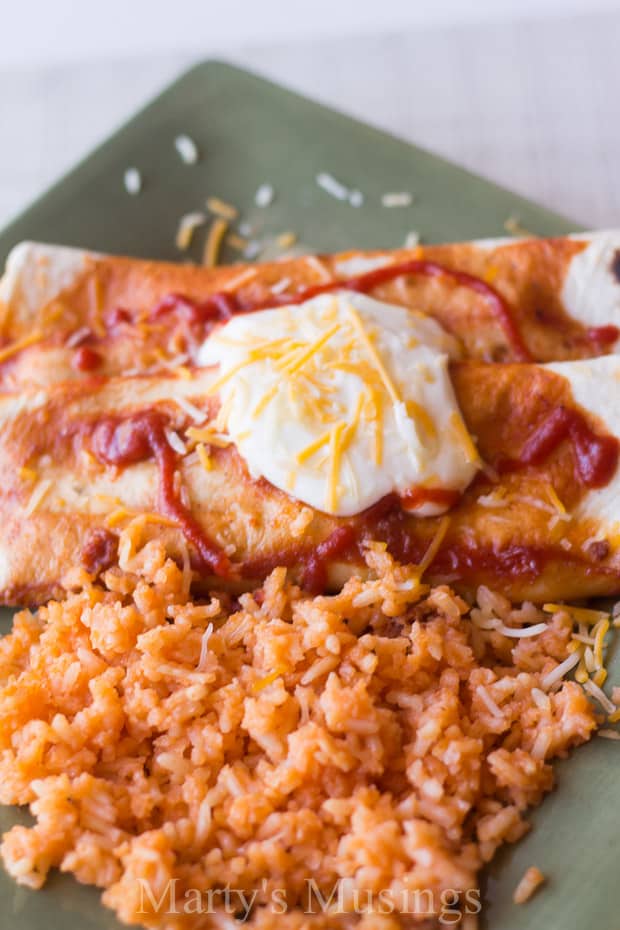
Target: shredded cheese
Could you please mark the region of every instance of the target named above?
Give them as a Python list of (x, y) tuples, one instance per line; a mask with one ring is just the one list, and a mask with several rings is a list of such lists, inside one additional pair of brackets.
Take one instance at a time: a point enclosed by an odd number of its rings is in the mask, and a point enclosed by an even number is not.
[(202, 212), (196, 211), (182, 216), (179, 222), (178, 228), (175, 240), (176, 247), (181, 251), (185, 251), (190, 247), (195, 231), (206, 222), (207, 216)]
[(291, 231), (287, 231), (282, 233), (277, 237), (276, 241), (278, 246), (283, 250), (291, 248), (295, 244), (297, 240), (297, 235)]
[(451, 416), (451, 424), (456, 435), (465, 452), (466, 457), (468, 462), (479, 462), (480, 459), (474, 443), (464, 423), (462, 416), (455, 411)]
[(601, 669), (603, 665), (603, 653), (604, 639), (610, 628), (610, 624), (609, 619), (606, 618), (597, 625), (594, 641), (593, 651), (597, 669)]
[(422, 577), (436, 556), (449, 528), (450, 520), (449, 516), (445, 516), (441, 518), (438, 529), (422, 560), (418, 566), (418, 572), (420, 577)]
[(603, 728), (597, 731), (597, 735), (605, 739), (616, 740), (620, 740), (620, 732), (616, 730)]
[(48, 479), (40, 480), (33, 490), (28, 503), (25, 508), (24, 513), (27, 517), (33, 514), (38, 508), (52, 487), (52, 481)]
[(387, 192), (382, 195), (381, 200), (382, 207), (390, 208), (407, 207), (413, 203), (413, 198), (410, 192)]
[(347, 308), (351, 321), (361, 340), (366, 348), (369, 355), (376, 368), (391, 399), (394, 404), (402, 403), (400, 395), (388, 373), (380, 356), (365, 329), (359, 314), (355, 308), (349, 304)]
[(200, 462), (205, 471), (211, 471), (213, 467), (213, 463), (211, 458), (204, 444), (199, 442), (196, 447), (196, 451)]
[(270, 205), (274, 201), (275, 193), (273, 186), (267, 183), (263, 183), (257, 190), (254, 198), (256, 206), (260, 208), (264, 208)]
[(437, 431), (432, 418), (424, 408), (420, 404), (413, 400), (408, 400), (405, 405), (408, 414), (412, 420), (419, 422), (423, 430), (430, 439), (437, 439)]
[(580, 661), (580, 655), (579, 651), (574, 651), (564, 660), (560, 663), (551, 671), (541, 678), (541, 688), (546, 691), (549, 690), (562, 680), (566, 674), (578, 665)]
[(141, 512), (129, 509), (121, 506), (107, 516), (104, 522), (108, 528), (114, 528), (129, 518), (139, 520), (141, 524), (157, 524), (169, 527), (177, 528), (177, 523), (173, 520), (160, 514), (153, 512)]
[(257, 693), (261, 691), (273, 682), (283, 674), (284, 668), (278, 667), (269, 674), (260, 679), (256, 680), (252, 685), (252, 692)]
[(187, 452), (187, 448), (178, 433), (170, 428), (166, 428), (165, 433), (166, 439), (171, 448), (180, 455), (185, 455)]
[(327, 511), (332, 512), (336, 509), (338, 486), (338, 480), (342, 450), (342, 435), (346, 426), (345, 422), (340, 422), (335, 426), (331, 432), (329, 444), (329, 450), (330, 466), (327, 481), (326, 501)]
[(548, 483), (544, 486), (550, 501), (559, 514), (563, 515), (567, 515), (566, 508), (560, 499), (555, 489), (551, 483)]
[(583, 687), (601, 706), (610, 716), (616, 712), (617, 708), (598, 685), (590, 679), (583, 682)]
[(203, 265), (207, 267), (213, 267), (217, 264), (223, 239), (228, 229), (228, 224), (226, 220), (218, 216), (213, 222), (210, 228), (203, 254)]
[(202, 424), (207, 418), (208, 414), (203, 410), (202, 410), (181, 395), (174, 398), (176, 404), (198, 425)]
[(518, 628), (516, 627), (509, 627), (499, 621), (494, 627), (496, 631), (509, 638), (527, 638), (539, 635), (549, 629), (547, 623), (540, 623)]
[(550, 613), (565, 612), (576, 622), (585, 624), (591, 626), (603, 620), (608, 619), (609, 614), (606, 612), (585, 608), (575, 607), (575, 606), (556, 603), (544, 603), (542, 609), (546, 612)]
[(504, 229), (511, 235), (522, 238), (536, 238), (536, 235), (524, 227), (521, 223), (518, 217), (511, 215), (504, 221)]
[(42, 340), (43, 336), (39, 331), (34, 331), (33, 333), (2, 348), (0, 348), (0, 363), (2, 363), (24, 349)]
[(538, 867), (533, 866), (528, 868), (518, 884), (513, 894), (513, 899), (516, 904), (523, 904), (529, 900), (541, 884), (545, 882), (545, 877)]
[(237, 208), (217, 197), (209, 197), (206, 202), (206, 205), (210, 212), (221, 218), (230, 221), (237, 219), (238, 213)]
[(234, 249), (238, 251), (243, 252), (248, 245), (248, 241), (244, 238), (233, 232), (230, 232), (228, 236), (226, 241), (229, 246)]
[(142, 177), (140, 171), (134, 167), (129, 167), (124, 174), (124, 183), (127, 193), (134, 197), (142, 191)]
[[(401, 308), (389, 307), (390, 319), (386, 325), (379, 314), (380, 305), (364, 295), (318, 295), (302, 305), (265, 310), (264, 328), (259, 328), (260, 313), (236, 317), (204, 343), (197, 360), (201, 366), (220, 366), (208, 388), (209, 395), (220, 394), (221, 404), (214, 428), (235, 442), (253, 474), (262, 474), (277, 486), (317, 508), (344, 515), (353, 514), (356, 501), (371, 497), (365, 471), (371, 472), (372, 487), (380, 497), (390, 490), (380, 469), (397, 471), (398, 492), (420, 484), (451, 488), (461, 480), (465, 485), (475, 471), (456, 445), (438, 440), (449, 431), (451, 411), (457, 410), (445, 364), (449, 338), (433, 331), (427, 317), (412, 325), (408, 314), (400, 320)], [(404, 341), (417, 355), (414, 377), (410, 382), (400, 363), (399, 350)], [(277, 455), (266, 462), (264, 441), (273, 446), (272, 432), (278, 423)], [(289, 287), (287, 277), (274, 284), (273, 290)], [(394, 455), (410, 459), (403, 471)], [(262, 337), (273, 326), (273, 339)], [(359, 511), (372, 504), (372, 499), (359, 505)], [(209, 444), (209, 437), (192, 437)], [(471, 458), (478, 458), (471, 442)]]
[(205, 443), (217, 447), (223, 448), (230, 445), (231, 441), (229, 437), (215, 430), (215, 427), (208, 427), (202, 428), (190, 427), (186, 430), (186, 434), (189, 439), (194, 440), (199, 443)]
[(186, 134), (179, 134), (175, 139), (175, 147), (182, 161), (186, 164), (192, 165), (197, 163), (199, 159), (199, 153), (198, 148), (194, 140)]

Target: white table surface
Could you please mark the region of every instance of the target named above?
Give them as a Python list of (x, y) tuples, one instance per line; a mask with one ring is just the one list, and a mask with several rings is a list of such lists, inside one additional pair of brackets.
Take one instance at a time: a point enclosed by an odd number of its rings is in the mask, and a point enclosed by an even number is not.
[[(228, 58), (434, 151), (561, 212), (583, 226), (620, 226), (620, 3), (615, 11), (518, 23), (465, 24), (428, 29), (410, 28), (397, 34), (280, 42), (271, 45), (231, 48)], [(0, 66), (0, 226), (14, 215), (181, 70), (210, 51), (207, 47), (202, 54), (183, 52), (112, 58), (100, 57), (85, 63)]]

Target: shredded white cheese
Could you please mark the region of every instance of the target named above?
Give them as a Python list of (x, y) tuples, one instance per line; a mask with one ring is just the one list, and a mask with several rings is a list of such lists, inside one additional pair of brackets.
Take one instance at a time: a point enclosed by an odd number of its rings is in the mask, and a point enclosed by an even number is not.
[(590, 678), (583, 683), (584, 690), (588, 692), (592, 698), (596, 700), (608, 714), (612, 714), (618, 709), (599, 686), (594, 683)]
[(199, 153), (197, 145), (191, 137), (185, 134), (180, 134), (175, 139), (175, 147), (180, 157), (185, 164), (193, 165), (197, 163), (199, 159)]
[(176, 431), (175, 431), (170, 428), (165, 428), (165, 433), (167, 441), (171, 448), (180, 455), (185, 455), (187, 451), (187, 447), (186, 446)]
[(408, 192), (389, 192), (382, 195), (381, 200), (382, 206), (389, 208), (393, 208), (406, 207), (411, 205), (413, 201), (412, 195)]
[(548, 629), (547, 623), (540, 623), (525, 627), (515, 628), (507, 626), (499, 621), (494, 627), (496, 631), (509, 638), (528, 638), (539, 635)]
[(316, 177), (316, 182), (319, 187), (331, 196), (339, 200), (344, 201), (348, 200), (349, 194), (349, 189), (330, 174), (326, 172), (320, 172)]
[(41, 503), (52, 487), (52, 481), (48, 479), (40, 480), (33, 490), (28, 503), (25, 508), (24, 513), (27, 517), (32, 515), (38, 508)]
[(254, 200), (257, 207), (261, 208), (265, 208), (273, 202), (275, 196), (275, 192), (273, 186), (265, 182), (264, 184), (260, 185), (255, 194)]
[(580, 658), (580, 654), (576, 652), (571, 654), (551, 671), (541, 679), (541, 687), (545, 690), (549, 690), (562, 680), (566, 674), (579, 664)]
[(182, 396), (176, 396), (174, 399), (176, 404), (197, 424), (201, 424), (205, 422), (207, 418), (207, 413), (203, 410), (202, 410)]
[(124, 183), (127, 193), (134, 197), (142, 191), (142, 176), (139, 170), (134, 167), (130, 167), (125, 171), (124, 178)]

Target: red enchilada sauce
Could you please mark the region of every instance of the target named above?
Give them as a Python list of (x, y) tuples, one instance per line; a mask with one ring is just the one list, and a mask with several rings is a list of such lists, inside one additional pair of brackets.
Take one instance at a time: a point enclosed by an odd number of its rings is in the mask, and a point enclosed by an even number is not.
[[(429, 541), (411, 533), (411, 515), (407, 513), (407, 504), (411, 508), (429, 502), (441, 504), (447, 508), (454, 506), (461, 496), (456, 492), (447, 490), (417, 488), (403, 495), (389, 494), (359, 515), (343, 523), (323, 542), (313, 549), (301, 546), (246, 562), (241, 571), (251, 577), (263, 576), (279, 565), (301, 564), (303, 568), (303, 584), (312, 594), (325, 591), (328, 563), (339, 558), (359, 559), (364, 542), (375, 540), (385, 542), (391, 555), (402, 563), (417, 563), (423, 558)], [(617, 469), (620, 445), (614, 436), (597, 434), (578, 410), (558, 406), (537, 426), (526, 440), (518, 458), (498, 464), (503, 471), (514, 470), (540, 465), (565, 441), (571, 442), (576, 480), (588, 489), (602, 487), (610, 481)], [(489, 572), (497, 576), (536, 578), (555, 553), (550, 548), (514, 544), (500, 549), (451, 542), (441, 548), (432, 563), (436, 571), (463, 577), (472, 573)], [(587, 566), (588, 562), (560, 550), (561, 557)]]
[(81, 346), (75, 350), (72, 363), (75, 369), (85, 372), (92, 371), (100, 367), (103, 361), (101, 354), (88, 346)]
[(586, 335), (589, 342), (606, 350), (620, 338), (620, 329), (616, 326), (611, 324), (595, 327), (591, 327), (586, 330)]
[(449, 509), (457, 504), (461, 496), (459, 492), (454, 490), (438, 488), (432, 488), (416, 487), (399, 495), (400, 506), (406, 511), (410, 510), (412, 511), (426, 504), (433, 504), (445, 509)]
[[(177, 456), (166, 438), (167, 417), (159, 411), (146, 411), (127, 418), (110, 417), (97, 422), (91, 435), (90, 446), (99, 460), (106, 464), (122, 467), (153, 458), (159, 468), (159, 499), (161, 512), (176, 521), (198, 556), (198, 568), (207, 573), (231, 578), (239, 568), (245, 577), (262, 577), (278, 565), (302, 564), (304, 587), (315, 594), (325, 590), (329, 563), (340, 558), (358, 559), (363, 542), (373, 539), (384, 541), (393, 557), (402, 562), (418, 562), (424, 553), (427, 542), (411, 532), (411, 516), (407, 511), (428, 502), (450, 508), (458, 502), (459, 494), (451, 490), (416, 488), (402, 495), (388, 495), (360, 515), (339, 523), (327, 538), (312, 549), (301, 544), (234, 566), (180, 500), (174, 484)], [(565, 440), (571, 443), (576, 479), (587, 488), (602, 487), (610, 481), (618, 466), (619, 442), (614, 436), (596, 434), (580, 410), (557, 406), (528, 436), (517, 458), (498, 463), (500, 471), (511, 471), (542, 464)], [(499, 575), (536, 577), (552, 553), (539, 548), (515, 545), (497, 551), (453, 542), (440, 550), (432, 564), (441, 572), (462, 574), (487, 570)]]
[(138, 463), (151, 458), (156, 461), (159, 471), (159, 503), (162, 513), (176, 521), (196, 553), (200, 569), (226, 578), (232, 573), (229, 559), (217, 544), (211, 540), (199, 523), (182, 503), (174, 485), (174, 479), (177, 462), (177, 455), (169, 444), (165, 432), (167, 421), (165, 415), (156, 411), (146, 411), (124, 419), (111, 417), (98, 421), (91, 436), (92, 450), (99, 460), (106, 464), (122, 467)]
[[(451, 508), (460, 500), (456, 491), (416, 488), (401, 496), (389, 495), (358, 517), (340, 522), (327, 538), (313, 549), (300, 545), (246, 562), (240, 567), (243, 574), (258, 577), (277, 565), (300, 563), (304, 566), (304, 585), (315, 593), (325, 589), (328, 563), (340, 557), (356, 556), (364, 539), (383, 539), (394, 557), (407, 563), (422, 558), (424, 541), (410, 532), (410, 511), (428, 502)], [(379, 268), (349, 279), (338, 279), (302, 289), (293, 295), (272, 295), (269, 300), (251, 302), (234, 293), (217, 293), (200, 302), (178, 294), (167, 295), (151, 312), (152, 320), (173, 312), (190, 326), (200, 326), (209, 331), (214, 324), (226, 322), (236, 314), (256, 311), (280, 305), (298, 304), (324, 293), (342, 289), (365, 293), (404, 274), (443, 277), (480, 295), (491, 306), (519, 361), (531, 360), (508, 304), (494, 288), (473, 275), (429, 261), (416, 259)], [(178, 522), (189, 542), (194, 546), (203, 569), (222, 576), (232, 575), (233, 565), (184, 506), (173, 488), (177, 458), (165, 435), (166, 419), (161, 413), (146, 412), (127, 419), (108, 419), (98, 425), (93, 436), (93, 450), (103, 462), (123, 466), (154, 457), (160, 472), (160, 505), (164, 513)], [(518, 458), (498, 463), (500, 470), (514, 470), (542, 464), (565, 440), (571, 443), (577, 480), (586, 487), (602, 487), (612, 478), (618, 463), (618, 442), (613, 436), (597, 435), (579, 410), (558, 406), (538, 425), (524, 443)], [(498, 552), (451, 544), (440, 551), (433, 563), (442, 570), (456, 572), (490, 569), (505, 575), (536, 575), (549, 553), (522, 546), (513, 546)], [(620, 332), (612, 325), (586, 331), (594, 343), (606, 344), (616, 340)]]
[(82, 562), (88, 573), (97, 574), (111, 567), (117, 557), (118, 547), (118, 537), (105, 528), (98, 528), (91, 535), (82, 552)]
[(532, 356), (523, 341), (508, 304), (495, 289), (481, 279), (468, 273), (455, 270), (435, 262), (418, 259), (408, 261), (382, 267), (348, 279), (338, 279), (304, 288), (294, 294), (280, 294), (261, 301), (242, 300), (237, 293), (216, 293), (199, 302), (178, 294), (172, 294), (164, 298), (150, 313), (153, 320), (174, 311), (191, 325), (202, 325), (208, 328), (215, 323), (228, 321), (234, 314), (254, 312), (282, 305), (296, 305), (319, 295), (342, 289), (366, 294), (382, 284), (406, 275), (446, 278), (480, 295), (491, 307), (519, 361), (532, 361)]
[[(327, 587), (329, 563), (336, 561), (362, 562), (364, 544), (374, 540), (385, 542), (389, 552), (398, 562), (418, 564), (422, 559), (431, 541), (411, 533), (411, 517), (404, 512), (398, 495), (390, 494), (362, 513), (339, 526), (321, 543), (313, 548), (300, 544), (247, 560), (241, 565), (241, 576), (249, 578), (263, 578), (276, 567), (301, 565), (302, 571), (302, 586), (311, 594), (323, 594)], [(512, 545), (499, 550), (460, 543), (451, 543), (440, 549), (432, 563), (436, 572), (462, 577), (485, 571), (497, 576), (535, 579), (553, 555), (553, 551), (532, 546)], [(564, 550), (560, 550), (563, 560), (570, 558)]]
[(529, 465), (541, 465), (566, 439), (571, 443), (576, 477), (581, 484), (589, 488), (599, 488), (608, 484), (615, 472), (618, 464), (619, 446), (618, 440), (610, 435), (599, 435), (590, 427), (582, 413), (576, 409), (570, 409), (564, 406), (558, 406), (536, 427), (524, 443), (518, 458), (497, 463), (500, 471), (513, 471)]

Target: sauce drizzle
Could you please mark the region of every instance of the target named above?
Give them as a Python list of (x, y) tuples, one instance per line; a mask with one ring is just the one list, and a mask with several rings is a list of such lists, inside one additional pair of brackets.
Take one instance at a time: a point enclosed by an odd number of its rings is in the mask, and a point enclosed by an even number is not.
[(167, 419), (162, 413), (155, 411), (145, 411), (124, 419), (111, 417), (98, 421), (91, 436), (92, 451), (102, 463), (123, 467), (143, 461), (151, 457), (155, 459), (159, 470), (159, 505), (162, 513), (178, 523), (186, 538), (193, 546), (196, 551), (201, 569), (223, 577), (231, 576), (231, 565), (229, 559), (219, 546), (210, 539), (198, 522), (181, 501), (174, 485), (174, 479), (177, 462), (177, 455), (168, 442), (165, 433)]
[[(522, 362), (534, 361), (532, 354), (526, 346), (509, 304), (494, 287), (475, 275), (449, 267), (437, 262), (421, 259), (410, 260), (380, 267), (359, 275), (344, 279), (339, 278), (302, 288), (294, 294), (284, 292), (259, 300), (244, 299), (236, 292), (217, 292), (200, 301), (175, 293), (167, 295), (150, 312), (150, 319), (156, 319), (173, 312), (177, 313), (192, 326), (202, 325), (207, 335), (216, 324), (227, 322), (234, 314), (255, 312), (283, 305), (297, 305), (316, 296), (336, 290), (350, 290), (368, 294), (376, 287), (402, 276), (417, 275), (433, 278), (445, 278), (480, 295), (491, 307), (513, 350), (516, 360)], [(604, 352), (620, 338), (620, 327), (610, 324), (585, 329), (585, 341)]]
[(77, 370), (86, 372), (95, 370), (100, 367), (103, 361), (102, 356), (96, 351), (87, 346), (81, 346), (75, 350), (73, 358), (73, 365)]
[(582, 413), (577, 410), (560, 406), (553, 409), (546, 418), (540, 422), (526, 440), (517, 458), (499, 463), (499, 471), (512, 471), (524, 466), (542, 464), (558, 447), (564, 440), (569, 440), (572, 445), (576, 475), (582, 484), (590, 488), (599, 488), (605, 486), (612, 478), (617, 468), (619, 453), (619, 441), (611, 435), (599, 435), (590, 427)]
[(284, 305), (297, 305), (316, 296), (336, 290), (350, 290), (366, 294), (382, 284), (404, 275), (419, 275), (435, 278), (446, 278), (480, 295), (491, 306), (511, 345), (518, 361), (531, 361), (532, 357), (523, 340), (508, 304), (496, 290), (481, 279), (466, 272), (455, 270), (436, 262), (418, 259), (385, 266), (347, 279), (338, 279), (306, 287), (293, 294), (281, 293), (259, 301), (243, 299), (235, 292), (222, 292), (213, 294), (201, 302), (179, 294), (170, 294), (158, 303), (151, 312), (150, 319), (156, 319), (175, 311), (191, 325), (201, 324), (207, 327), (207, 333), (214, 324), (226, 322), (236, 313), (249, 313)]
[(466, 272), (455, 270), (436, 262), (419, 259), (413, 259), (408, 261), (378, 268), (358, 276), (317, 285), (307, 289), (288, 302), (297, 303), (322, 293), (337, 289), (346, 289), (365, 293), (386, 282), (405, 275), (421, 275), (433, 278), (448, 278), (458, 285), (473, 291), (483, 297), (492, 308), (508, 340), (512, 344), (517, 361), (532, 361), (532, 357), (524, 342), (513, 317), (512, 310), (502, 296), (491, 286), (481, 279)]
[(414, 510), (428, 503), (437, 505), (448, 510), (452, 507), (459, 501), (461, 494), (455, 490), (439, 488), (435, 488), (415, 487), (399, 495), (400, 502), (404, 510)]

